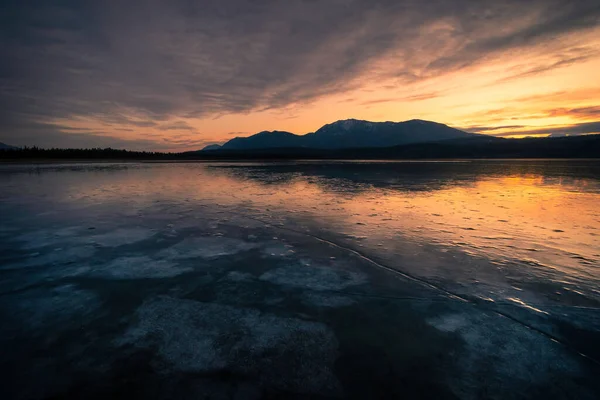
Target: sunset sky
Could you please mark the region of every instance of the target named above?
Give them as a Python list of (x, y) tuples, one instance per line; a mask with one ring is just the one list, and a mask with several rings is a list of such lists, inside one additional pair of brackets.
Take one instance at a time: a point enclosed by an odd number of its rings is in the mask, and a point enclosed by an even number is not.
[(338, 119), (354, 118), (375, 121), (401, 121), (415, 118), (431, 120), (474, 132), (506, 137), (600, 133), (600, 0), (481, 0), (477, 1), (326, 0), (103, 0), (7, 0), (0, 7), (0, 141), (12, 145), (36, 145), (44, 147), (111, 147), (147, 150), (187, 151), (265, 130), (285, 130), (303, 135)]

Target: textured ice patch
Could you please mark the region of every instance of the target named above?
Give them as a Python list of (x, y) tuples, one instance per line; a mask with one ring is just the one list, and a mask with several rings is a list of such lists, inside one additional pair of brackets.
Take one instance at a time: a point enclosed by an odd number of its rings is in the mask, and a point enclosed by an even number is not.
[(457, 369), (449, 372), (448, 383), (459, 398), (480, 398), (478, 387), (495, 386), (499, 392), (507, 392), (521, 385), (524, 389), (534, 384), (542, 384), (553, 376), (571, 377), (579, 373), (579, 365), (573, 358), (568, 356), (564, 347), (513, 321), (490, 314), (473, 310), (472, 312), (452, 313), (427, 319), (427, 323), (442, 332), (457, 335), (462, 339), (465, 348), (457, 347), (454, 357), (457, 361)]
[(175, 369), (193, 372), (211, 371), (225, 369), (246, 375), (255, 376), (267, 385), (297, 392), (339, 394), (340, 387), (332, 372), (338, 345), (335, 336), (325, 324), (292, 318), (285, 318), (249, 309), (163, 297), (144, 303), (137, 311), (138, 325), (130, 328), (122, 339), (117, 341), (118, 345), (131, 344), (138, 347), (157, 346), (161, 356), (172, 364)]
[(37, 253), (33, 254), (22, 261), (13, 262), (3, 266), (0, 269), (15, 269), (20, 268), (62, 265), (70, 264), (87, 259), (93, 256), (95, 252), (94, 248), (90, 246), (77, 246), (79, 247), (60, 248), (53, 251), (45, 252), (41, 254)]
[(436, 328), (441, 331), (446, 332), (455, 332), (466, 327), (469, 322), (465, 316), (461, 314), (447, 314), (445, 315), (427, 320), (428, 323)]
[(293, 254), (294, 252), (291, 245), (287, 245), (283, 243), (279, 242), (270, 243), (263, 248), (263, 253), (271, 256), (280, 257), (288, 256)]
[(291, 265), (268, 271), (260, 276), (259, 280), (268, 281), (277, 284), (298, 287), (305, 287), (317, 290), (337, 290), (365, 283), (366, 279), (365, 275), (359, 273), (333, 269), (325, 266), (319, 267), (299, 265)]
[[(17, 318), (23, 322), (32, 329), (38, 329), (52, 324), (65, 324), (67, 320), (72, 320), (73, 324), (81, 322), (74, 318), (94, 312), (100, 305), (98, 298), (94, 293), (86, 290), (79, 289), (74, 285), (65, 285), (55, 288), (49, 291), (45, 290), (35, 290), (29, 291), (15, 298)], [(64, 325), (63, 328), (69, 325)]]
[(202, 258), (213, 258), (235, 254), (249, 250), (258, 246), (257, 245), (237, 239), (221, 237), (197, 237), (195, 238), (187, 238), (176, 244), (166, 249), (159, 252), (159, 256), (170, 259), (182, 259), (199, 257)]
[(130, 257), (122, 257), (115, 259), (107, 264), (93, 268), (90, 272), (91, 274), (116, 279), (133, 279), (156, 278), (166, 278), (176, 276), (193, 270), (193, 267), (185, 267), (179, 266), (174, 262), (166, 260), (156, 260), (146, 256), (134, 256)]
[(16, 240), (25, 243), (20, 247), (23, 249), (32, 249), (55, 245), (59, 243), (71, 240), (82, 232), (82, 227), (69, 227), (57, 230), (38, 230), (20, 235), (15, 238)]
[(227, 274), (226, 279), (236, 282), (244, 282), (253, 280), (254, 278), (252, 274), (240, 272), (241, 271), (232, 271)]
[(317, 293), (308, 293), (303, 295), (302, 302), (307, 305), (311, 306), (335, 308), (348, 306), (354, 304), (355, 302), (354, 300), (348, 297), (327, 294)]
[(153, 236), (155, 232), (149, 229), (143, 228), (120, 228), (113, 231), (98, 235), (91, 236), (89, 239), (92, 243), (96, 243), (102, 246), (113, 247), (130, 244), (145, 240)]

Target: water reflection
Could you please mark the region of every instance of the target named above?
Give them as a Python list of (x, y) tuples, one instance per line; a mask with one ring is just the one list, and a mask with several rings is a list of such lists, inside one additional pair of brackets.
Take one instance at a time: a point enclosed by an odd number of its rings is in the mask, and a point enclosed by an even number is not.
[(585, 186), (587, 191), (600, 192), (598, 180), (600, 169), (599, 163), (594, 161), (518, 161), (460, 161), (438, 162), (324, 162), (304, 162), (257, 164), (215, 164), (208, 167), (223, 171), (227, 171), (228, 175), (245, 180), (250, 179), (265, 185), (287, 183), (302, 176), (312, 183), (318, 184), (324, 190), (339, 191), (339, 183), (343, 184), (344, 190), (360, 192), (374, 188), (385, 188), (412, 191), (431, 191), (453, 186), (465, 185), (482, 179), (514, 177), (539, 179), (538, 184), (569, 186), (577, 190)]
[(357, 234), (382, 239), (398, 233), (429, 242), (452, 244), (500, 258), (517, 256), (579, 271), (582, 264), (588, 273), (597, 262), (600, 245), (600, 211), (596, 205), (600, 192), (600, 171), (596, 162), (512, 162), (428, 163), (364, 163), (257, 165), (212, 165), (207, 170), (213, 175), (231, 177), (234, 186), (251, 181), (261, 188), (249, 187), (232, 192), (241, 201), (249, 201), (265, 207), (279, 205), (288, 212), (310, 211), (347, 222), (345, 229), (352, 229)]
[(477, 161), (473, 162), (341, 162), (130, 164), (82, 165), (2, 168), (2, 211), (17, 217), (25, 207), (30, 215), (64, 211), (85, 213), (96, 218), (140, 217), (170, 221), (209, 209), (218, 211), (230, 222), (238, 215), (246, 215), (272, 224), (326, 237), (362, 252), (389, 265), (438, 282), (459, 292), (495, 301), (502, 300), (526, 304), (539, 304), (547, 301), (597, 307), (600, 297), (600, 163), (593, 161)]

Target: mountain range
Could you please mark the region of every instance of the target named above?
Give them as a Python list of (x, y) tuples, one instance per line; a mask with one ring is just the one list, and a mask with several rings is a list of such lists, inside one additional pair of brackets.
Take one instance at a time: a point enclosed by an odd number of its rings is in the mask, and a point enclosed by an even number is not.
[(298, 135), (284, 131), (263, 131), (248, 137), (236, 137), (221, 145), (213, 144), (205, 147), (201, 151), (236, 150), (251, 150), (285, 148), (325, 149), (378, 148), (420, 143), (435, 142), (456, 139), (466, 139), (482, 136), (456, 129), (440, 123), (415, 119), (402, 122), (374, 122), (352, 119), (346, 119), (325, 125), (316, 131), (303, 135)]

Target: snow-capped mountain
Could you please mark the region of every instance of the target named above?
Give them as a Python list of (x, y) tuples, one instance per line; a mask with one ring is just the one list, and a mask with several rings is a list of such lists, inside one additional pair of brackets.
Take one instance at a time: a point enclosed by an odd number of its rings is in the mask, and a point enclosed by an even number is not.
[[(402, 122), (374, 122), (352, 119), (346, 119), (325, 125), (316, 131), (305, 135), (296, 135), (290, 132), (278, 131), (264, 131), (248, 137), (237, 137), (227, 142), (220, 147), (224, 150), (232, 150), (278, 148), (314, 148), (331, 149), (385, 147), (405, 144), (430, 142), (453, 139), (474, 137), (478, 135), (455, 129), (443, 124), (421, 120), (413, 120)], [(217, 149), (211, 146), (210, 150)]]

